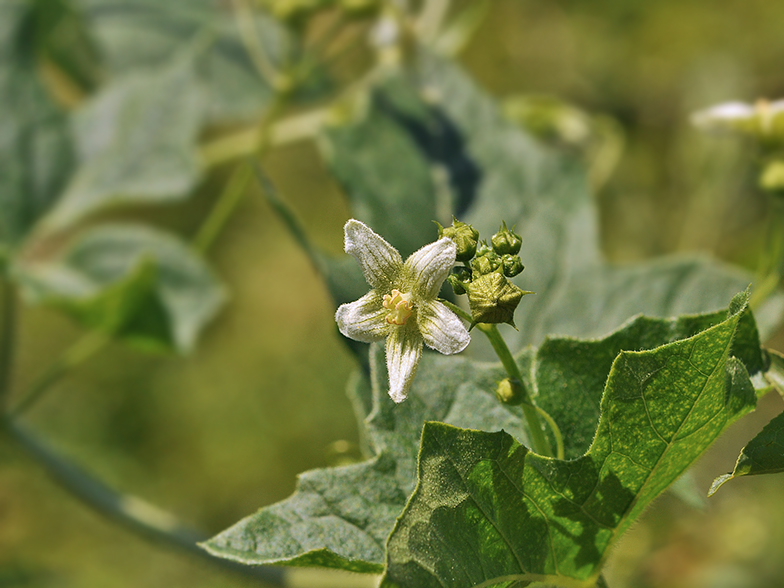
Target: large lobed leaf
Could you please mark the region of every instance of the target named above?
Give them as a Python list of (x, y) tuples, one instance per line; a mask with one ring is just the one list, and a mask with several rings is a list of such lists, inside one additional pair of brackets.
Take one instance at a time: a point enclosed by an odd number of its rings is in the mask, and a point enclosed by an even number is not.
[[(415, 484), (417, 455), (422, 429), (426, 421), (440, 421), (456, 427), (495, 431), (503, 429), (525, 444), (519, 409), (499, 405), (491, 392), (504, 373), (499, 365), (425, 354), (407, 401), (397, 406), (389, 400), (382, 347), (374, 345), (371, 352), (371, 386), (357, 376), (349, 392), (365, 418), (363, 436), (373, 458), (361, 464), (313, 471), (300, 475), (295, 495), (244, 519), (204, 545), (213, 554), (249, 564), (319, 565), (366, 572), (382, 571), (384, 543)], [(613, 419), (635, 415), (633, 401), (607, 399), (619, 394), (629, 394), (635, 362), (648, 362), (649, 370), (672, 361), (647, 382), (677, 405), (681, 414), (690, 397), (724, 390), (724, 366), (728, 353), (740, 357), (751, 373), (758, 376), (765, 365), (752, 315), (739, 305), (728, 319), (726, 312), (671, 319), (638, 318), (603, 340), (549, 339), (541, 348), (522, 351), (517, 358), (530, 389), (538, 394), (537, 402), (547, 407), (565, 435), (568, 457), (581, 458), (596, 433), (598, 415), (604, 410), (604, 423), (607, 427), (607, 406), (613, 406)], [(754, 392), (739, 361), (730, 360), (737, 395), (748, 400), (738, 412), (753, 406)], [(647, 485), (645, 497), (647, 502), (682, 471), (673, 471)], [(688, 369), (717, 370), (715, 375), (690, 381), (691, 373), (676, 369), (676, 361)], [(727, 344), (716, 364), (708, 367), (716, 356), (703, 350)], [(679, 444), (677, 454), (684, 457), (683, 469), (694, 459)], [(603, 392), (613, 366), (613, 389)], [(696, 368), (691, 367), (685, 350), (693, 350)], [(601, 445), (595, 445), (592, 455), (597, 456)], [(650, 405), (659, 408), (661, 398)], [(613, 420), (613, 433), (619, 425)], [(458, 537), (453, 529), (447, 534)]]
[(16, 266), (16, 270), (23, 294), (29, 303), (60, 308), (85, 326), (117, 336), (138, 347), (149, 350), (175, 349), (184, 353), (192, 349), (200, 333), (226, 300), (223, 288), (203, 261), (183, 243), (173, 236), (147, 227), (130, 225), (103, 225), (84, 234), (56, 261)]
[(390, 588), (469, 588), (477, 586), (523, 586), (534, 581), (547, 581), (567, 586), (593, 586), (610, 547), (655, 497), (676, 480), (731, 422), (754, 408), (757, 398), (743, 362), (729, 355), (746, 300), (734, 300), (727, 319), (694, 336), (645, 351), (622, 351), (612, 364), (601, 401), (601, 414), (594, 439), (586, 454), (569, 462), (535, 455), (506, 432), (490, 433), (455, 428), (441, 423), (426, 423), (419, 458), (419, 483), (389, 539), (387, 570), (381, 585)]

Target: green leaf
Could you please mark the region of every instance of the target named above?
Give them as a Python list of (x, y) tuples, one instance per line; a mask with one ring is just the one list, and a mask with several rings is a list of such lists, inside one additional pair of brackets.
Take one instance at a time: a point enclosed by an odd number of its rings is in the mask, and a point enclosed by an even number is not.
[(63, 227), (97, 210), (124, 204), (170, 202), (186, 198), (199, 180), (200, 170), (195, 144), (203, 123), (207, 97), (195, 83), (192, 56), (189, 52), (161, 68), (132, 74), (106, 87), (76, 115), (74, 126), (81, 165), (60, 201), (47, 220), (52, 226)]
[[(186, 2), (161, 2), (157, 0), (78, 0), (91, 22), (91, 27), (111, 75), (121, 77), (140, 68), (149, 68), (171, 59), (181, 48), (200, 36), (212, 40), (209, 49), (198, 56), (196, 69), (198, 85), (208, 92), (208, 116), (211, 121), (246, 120), (258, 117), (270, 102), (273, 93), (268, 82), (260, 77), (240, 38), (230, 4), (216, 0), (190, 0)], [(258, 16), (255, 22), (259, 39), (273, 64), (281, 60), (281, 47), (287, 47), (283, 29), (272, 19)], [(191, 89), (186, 85), (176, 95), (179, 99)]]
[(362, 377), (354, 377), (350, 395), (366, 406), (366, 402), (372, 394), (372, 409), (364, 424), (363, 437), (373, 456), (370, 460), (360, 464), (311, 471), (300, 475), (295, 493), (288, 499), (260, 510), (202, 545), (214, 555), (249, 564), (281, 564), (301, 566), (315, 565), (368, 573), (380, 573), (383, 569), (385, 540), (414, 486), (418, 443), (423, 423), (427, 420), (441, 420), (458, 425), (485, 428), (504, 427), (525, 440), (519, 409), (503, 407), (493, 397), (494, 382), (503, 377), (501, 367), (475, 363), (469, 360), (425, 354), (409, 398), (403, 405), (395, 405), (387, 395), (388, 382), (382, 345), (374, 345), (371, 349), (372, 386)]
[(784, 471), (784, 413), (781, 413), (767, 424), (758, 435), (747, 444), (741, 452), (732, 473), (719, 476), (714, 480), (708, 493), (709, 496), (713, 495), (723, 484), (732, 479), (743, 476), (780, 473)]
[(31, 5), (26, 2), (7, 0), (0, 5), (0, 103), (3, 107), (0, 123), (0, 248), (18, 246), (42, 215), (52, 206), (70, 175), (73, 165), (73, 149), (66, 117), (50, 98), (46, 90), (36, 76), (35, 54), (28, 33), (32, 17)]
[(87, 327), (110, 333), (137, 347), (147, 350), (162, 350), (175, 349), (184, 353), (193, 348), (200, 333), (217, 312), (225, 300), (225, 293), (208, 267), (183, 243), (171, 235), (145, 227), (130, 225), (104, 225), (85, 234), (54, 262), (17, 267), (16, 272), (27, 302), (59, 308)]
[(440, 423), (425, 423), (419, 460), (418, 485), (388, 541), (388, 567), (381, 586), (401, 588), (508, 586), (517, 582), (546, 581), (568, 586), (593, 586), (611, 546), (657, 495), (675, 481), (730, 423), (754, 408), (757, 399), (743, 363), (729, 355), (742, 309), (735, 309), (726, 320), (694, 336), (645, 351), (622, 351), (613, 362), (601, 401), (601, 415), (595, 436), (586, 454), (568, 462), (535, 455), (506, 432), (490, 433), (461, 429)]
[[(489, 430), (506, 430), (525, 444), (521, 408), (501, 405), (494, 398), (495, 383), (506, 376), (500, 365), (425, 353), (406, 402), (396, 406), (387, 396), (388, 384), (382, 345), (373, 345), (370, 354), (371, 384), (356, 375), (348, 392), (364, 419), (362, 439), (372, 458), (363, 464), (312, 471), (300, 476), (296, 493), (282, 502), (263, 509), (210, 540), (205, 547), (215, 555), (250, 564), (324, 565), (357, 571), (379, 572), (383, 563), (383, 544), (415, 484), (417, 455), (422, 427), (426, 421), (441, 421), (459, 427)], [(615, 357), (625, 348), (633, 358), (643, 349), (667, 350), (661, 345), (691, 345), (689, 337), (704, 329), (721, 330), (732, 343), (731, 353), (738, 353), (754, 374), (763, 363), (752, 315), (740, 305), (727, 320), (727, 312), (669, 320), (640, 318), (601, 341), (549, 340), (538, 350), (529, 347), (516, 357), (530, 390), (538, 394), (537, 402), (546, 406), (564, 434), (568, 457), (578, 457), (586, 451), (595, 433), (602, 394)], [(706, 341), (713, 336), (698, 334)]]
[[(375, 84), (365, 108), (354, 108), (346, 123), (329, 128), (323, 141), (327, 160), (348, 194), (353, 214), (406, 253), (436, 238), (435, 230), (424, 221), (433, 219), (448, 225), (452, 214), (476, 227), (485, 239), (494, 233), (503, 219), (523, 237), (522, 259), (527, 269), (513, 280), (520, 288), (536, 292), (519, 306), (514, 320), (520, 330), (505, 333), (511, 349), (541, 343), (548, 334), (598, 337), (616, 328), (632, 315), (669, 316), (717, 309), (752, 281), (751, 274), (704, 257), (675, 256), (631, 266), (614, 266), (603, 261), (599, 245), (597, 214), (582, 162), (542, 145), (503, 116), (494, 100), (481, 91), (457, 66), (423, 52), (410, 71), (399, 71)], [(761, 330), (768, 335), (782, 316), (782, 296), (776, 295), (760, 313)], [(420, 203), (415, 206), (407, 200), (415, 195)], [(351, 300), (365, 293), (359, 288)]]

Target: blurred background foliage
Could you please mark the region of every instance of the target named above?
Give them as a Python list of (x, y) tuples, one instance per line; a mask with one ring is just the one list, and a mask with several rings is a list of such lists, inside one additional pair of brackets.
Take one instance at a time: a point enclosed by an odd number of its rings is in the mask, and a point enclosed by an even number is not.
[[(219, 531), (259, 507), (290, 495), (297, 472), (359, 457), (356, 423), (343, 387), (355, 363), (336, 333), (330, 297), (319, 275), (255, 188), (243, 200), (208, 256), (230, 292), (228, 303), (189, 357), (144, 355), (114, 343), (66, 378), (29, 413), (29, 422), (63, 452), (111, 486), (144, 497), (208, 532)], [(780, 33), (784, 7), (774, 2), (729, 0), (719, 7), (703, 0), (663, 0), (653, 3), (600, 0), (591, 4), (536, 0), (498, 0), (486, 3), (480, 25), (458, 59), (478, 82), (502, 101), (508, 114), (537, 130), (525, 111), (533, 95), (541, 104), (573, 104), (578, 117), (591, 117), (611, 139), (588, 153), (606, 159), (596, 178), (604, 249), (609, 260), (631, 261), (679, 250), (706, 250), (755, 270), (769, 203), (756, 188), (753, 147), (737, 139), (703, 135), (688, 125), (690, 112), (720, 101), (784, 96), (784, 48)], [(99, 516), (56, 486), (9, 441), (0, 443), (0, 586), (135, 586), (251, 586), (259, 583), (147, 542)], [(738, 481), (701, 506), (688, 505), (671, 496), (662, 497), (624, 540), (611, 560), (607, 576), (611, 587), (772, 587), (784, 576), (784, 517), (778, 476)], [(84, 54), (61, 50), (85, 36), (82, 21), (55, 18), (65, 3), (40, 1), (39, 14), (52, 14), (57, 34), (46, 33), (47, 18), (27, 33), (45, 39), (38, 64), (57, 102), (73, 109), (98, 87), (107, 71), (122, 71), (135, 59), (156, 62), (156, 54), (144, 55), (151, 34), (143, 25), (123, 31), (121, 9), (99, 45), (84, 43)], [(328, 252), (340, 253), (348, 205), (311, 141), (278, 147), (265, 156), (265, 169), (302, 219), (314, 242)], [(16, 389), (26, 389), (44, 365), (79, 337), (79, 327), (53, 310), (26, 307), (20, 319), (21, 342), (14, 374)], [(107, 212), (100, 220), (143, 220), (191, 237), (228, 179), (230, 166), (219, 166), (200, 178), (194, 198), (153, 209)], [(695, 476), (704, 490), (717, 472), (730, 471), (741, 446), (780, 409), (781, 400), (769, 394), (756, 415), (735, 427), (699, 464)], [(227, 112), (243, 119), (269, 91), (261, 83), (226, 76), (224, 100), (210, 99), (207, 119), (224, 120)], [(340, 55), (306, 102), (316, 100), (328, 83), (341, 87), (356, 81), (373, 59), (363, 44)], [(318, 39), (335, 21), (328, 11), (316, 20), (308, 34)], [(365, 35), (366, 24), (346, 23), (346, 35)], [(206, 140), (233, 128), (211, 126), (205, 133)], [(74, 3), (86, 9), (101, 2), (86, 0)], [(480, 3), (457, 0), (456, 9)], [(174, 52), (187, 41), (171, 40)], [(225, 74), (219, 62), (209, 71)]]

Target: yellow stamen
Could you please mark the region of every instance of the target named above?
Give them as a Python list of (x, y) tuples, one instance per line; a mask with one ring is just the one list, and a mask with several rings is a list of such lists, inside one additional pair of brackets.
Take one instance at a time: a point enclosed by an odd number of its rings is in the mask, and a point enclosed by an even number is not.
[(410, 301), (411, 297), (411, 293), (401, 293), (398, 289), (393, 289), (390, 294), (384, 295), (383, 300), (383, 307), (391, 311), (386, 317), (387, 323), (400, 326), (405, 324), (407, 320), (412, 314), (413, 306)]

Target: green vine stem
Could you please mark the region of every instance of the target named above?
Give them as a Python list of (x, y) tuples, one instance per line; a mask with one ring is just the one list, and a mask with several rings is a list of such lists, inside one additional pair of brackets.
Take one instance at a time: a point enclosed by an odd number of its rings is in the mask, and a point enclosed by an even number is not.
[(286, 586), (284, 571), (278, 568), (263, 566), (247, 566), (223, 559), (213, 557), (199, 547), (198, 542), (206, 540), (208, 536), (187, 527), (169, 513), (135, 496), (118, 493), (86, 473), (56, 452), (25, 427), (10, 417), (5, 417), (6, 428), (23, 449), (55, 479), (60, 485), (89, 506), (134, 531), (149, 538), (174, 546), (213, 564), (246, 575), (253, 576), (277, 586)]
[[(518, 365), (496, 325), (492, 324), (479, 323), (475, 326), (486, 335), (510, 378), (517, 380), (521, 385), (524, 395), (522, 407), (531, 438), (532, 449), (541, 455), (548, 456), (553, 456), (552, 448), (544, 432), (539, 416), (539, 410), (534, 404), (526, 388)], [(440, 301), (461, 318), (472, 323), (472, 317), (465, 311), (451, 302), (441, 299)], [(559, 430), (548, 414), (547, 420), (555, 431)], [(560, 431), (556, 434), (556, 438), (560, 438)], [(562, 438), (560, 443), (563, 453)]]
[(56, 383), (69, 372), (103, 349), (111, 341), (111, 335), (98, 331), (92, 331), (79, 339), (46, 369), (34, 382), (20, 400), (8, 413), (13, 417), (18, 417), (27, 411)]
[(3, 274), (0, 278), (0, 321), (3, 321), (0, 325), (0, 410), (5, 408), (11, 385), (14, 350), (14, 338), (16, 327), (16, 292), (8, 277)]

